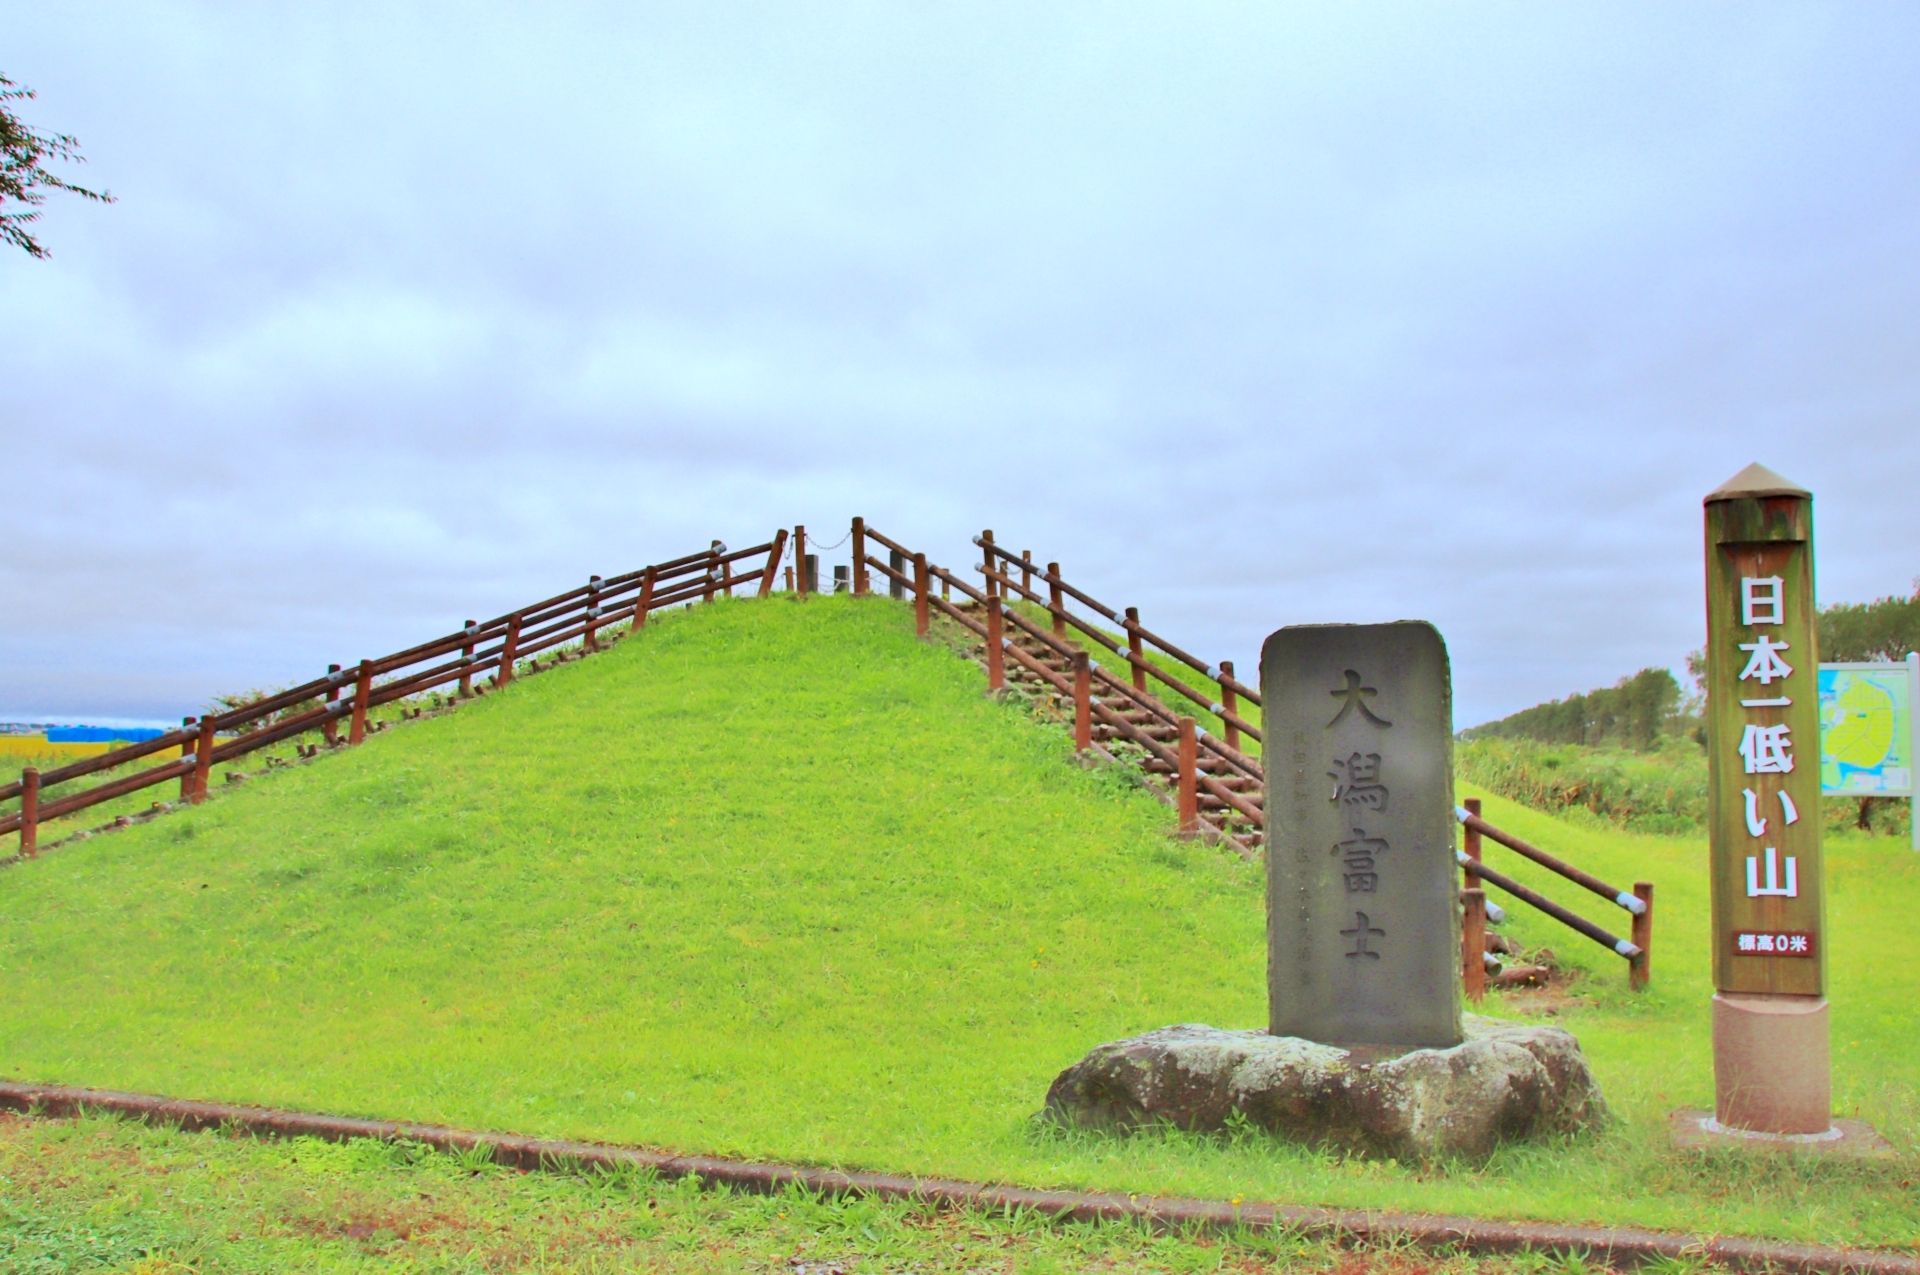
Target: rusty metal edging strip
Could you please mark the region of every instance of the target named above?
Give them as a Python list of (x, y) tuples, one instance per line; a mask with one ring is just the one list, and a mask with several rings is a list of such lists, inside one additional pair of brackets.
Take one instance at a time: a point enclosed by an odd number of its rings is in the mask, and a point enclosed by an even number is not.
[(1397, 1241), (1482, 1254), (1528, 1250), (1584, 1253), (1588, 1258), (1626, 1265), (1671, 1258), (1708, 1259), (1745, 1271), (1856, 1272), (1866, 1275), (1920, 1275), (1920, 1257), (1883, 1250), (1843, 1249), (1738, 1237), (1714, 1237), (1636, 1229), (1493, 1221), (1439, 1215), (1389, 1213), (1196, 1199), (1073, 1192), (675, 1155), (632, 1147), (532, 1138), (394, 1121), (377, 1121), (83, 1088), (0, 1082), (0, 1109), (70, 1118), (87, 1111), (109, 1112), (194, 1130), (225, 1127), (275, 1137), (311, 1136), (335, 1142), (358, 1138), (421, 1143), (444, 1151), (489, 1147), (495, 1164), (526, 1170), (592, 1166), (647, 1168), (667, 1178), (690, 1177), (757, 1194), (796, 1184), (825, 1195), (858, 1195), (954, 1208), (1033, 1210), (1060, 1221), (1143, 1221), (1156, 1226), (1213, 1230), (1283, 1228), (1314, 1238), (1341, 1241)]

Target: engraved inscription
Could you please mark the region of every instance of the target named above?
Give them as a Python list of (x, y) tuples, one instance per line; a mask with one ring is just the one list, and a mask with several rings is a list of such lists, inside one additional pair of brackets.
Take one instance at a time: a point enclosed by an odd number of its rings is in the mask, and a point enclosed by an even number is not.
[(1366, 720), (1379, 727), (1390, 727), (1392, 723), (1377, 716), (1365, 702), (1378, 694), (1377, 688), (1361, 685), (1363, 679), (1357, 671), (1349, 669), (1345, 671), (1346, 686), (1329, 692), (1333, 696), (1343, 700), (1340, 710), (1328, 725), (1336, 726), (1357, 707)]
[(1354, 927), (1340, 930), (1341, 935), (1352, 938), (1353, 948), (1344, 954), (1348, 959), (1363, 958), (1378, 961), (1381, 957), (1381, 953), (1370, 948), (1370, 939), (1386, 937), (1384, 929), (1371, 925), (1368, 913), (1356, 911)]
[(1345, 759), (1336, 759), (1333, 764), (1337, 768), (1327, 774), (1337, 782), (1331, 800), (1349, 807), (1363, 807), (1381, 812), (1387, 808), (1388, 790), (1380, 781), (1381, 754), (1355, 752)]

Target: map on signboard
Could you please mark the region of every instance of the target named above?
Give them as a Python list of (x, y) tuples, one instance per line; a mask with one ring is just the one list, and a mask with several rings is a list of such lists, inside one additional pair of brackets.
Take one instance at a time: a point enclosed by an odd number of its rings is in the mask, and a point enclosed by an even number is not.
[(1910, 792), (1913, 762), (1909, 673), (1905, 664), (1874, 667), (1821, 667), (1817, 678), (1821, 731), (1821, 781), (1824, 794), (1905, 795)]

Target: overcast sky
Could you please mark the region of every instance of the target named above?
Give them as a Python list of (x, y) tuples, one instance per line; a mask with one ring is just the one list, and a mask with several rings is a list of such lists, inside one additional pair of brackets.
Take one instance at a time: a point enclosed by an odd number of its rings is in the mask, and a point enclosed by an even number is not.
[(833, 541), (854, 514), (956, 566), (984, 526), (1201, 654), (1253, 668), (1262, 636), (1285, 623), (1430, 618), (1450, 642), (1462, 726), (1660, 664), (1677, 668), (1703, 637), (1700, 496), (1755, 459), (1816, 491), (1822, 601), (1907, 593), (1920, 569), (1920, 8), (1904, 5), (605, 5), (94, 4), (12, 7), (0, 72), (39, 91), (29, 121), (79, 136), (111, 208), (56, 197), (38, 228), (52, 260), (0, 255), (1, 718), (178, 718), (216, 693), (295, 680), (719, 538), (744, 546), (796, 522)]

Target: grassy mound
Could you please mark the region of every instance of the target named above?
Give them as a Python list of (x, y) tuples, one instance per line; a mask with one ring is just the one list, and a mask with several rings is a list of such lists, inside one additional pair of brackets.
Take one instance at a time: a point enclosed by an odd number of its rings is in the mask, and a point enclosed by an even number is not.
[[(1549, 943), (1593, 974), (1556, 1003), (1503, 1011), (1554, 1013), (1584, 1041), (1621, 1123), (1575, 1145), (1508, 1148), (1483, 1165), (1423, 1166), (1352, 1162), (1262, 1139), (1062, 1137), (1030, 1122), (1052, 1077), (1096, 1042), (1181, 1020), (1254, 1026), (1264, 1013), (1263, 885), (1258, 865), (1167, 837), (1171, 813), (1119, 777), (1073, 767), (1065, 733), (982, 696), (979, 669), (911, 636), (910, 614), (886, 599), (775, 598), (677, 612), (606, 654), (518, 682), (449, 716), (402, 724), (361, 747), (266, 773), (194, 810), (72, 845), (0, 875), (0, 1070), (24, 1078), (743, 1155), (1032, 1183), (1756, 1232), (1821, 1240), (1904, 1242), (1920, 1230), (1912, 1179), (1916, 938), (1904, 919), (1920, 901), (1920, 869), (1882, 840), (1834, 841), (1831, 853), (1837, 1107), (1878, 1120), (1910, 1153), (1891, 1167), (1704, 1160), (1668, 1152), (1661, 1127), (1668, 1109), (1710, 1104), (1704, 844), (1567, 824), (1490, 797), (1487, 817), (1615, 880), (1654, 879), (1661, 893), (1653, 991), (1629, 996), (1619, 962), (1541, 918), (1517, 918), (1522, 939)], [(1494, 848), (1488, 856), (1530, 882), (1539, 878)]]
[(75, 845), (8, 873), (0, 884), (0, 953), (13, 991), (0, 1015), (0, 1065), (21, 1076), (769, 1155), (912, 1164), (929, 1145), (973, 1145), (1019, 1126), (1056, 1072), (1094, 1041), (1184, 1015), (1241, 1021), (1260, 1015), (1261, 899), (1258, 869), (1167, 839), (1164, 808), (1114, 777), (1073, 768), (1063, 734), (983, 698), (979, 669), (912, 638), (910, 613), (885, 601), (774, 599), (677, 612), (614, 650), (306, 765), (270, 772), (198, 809)]

